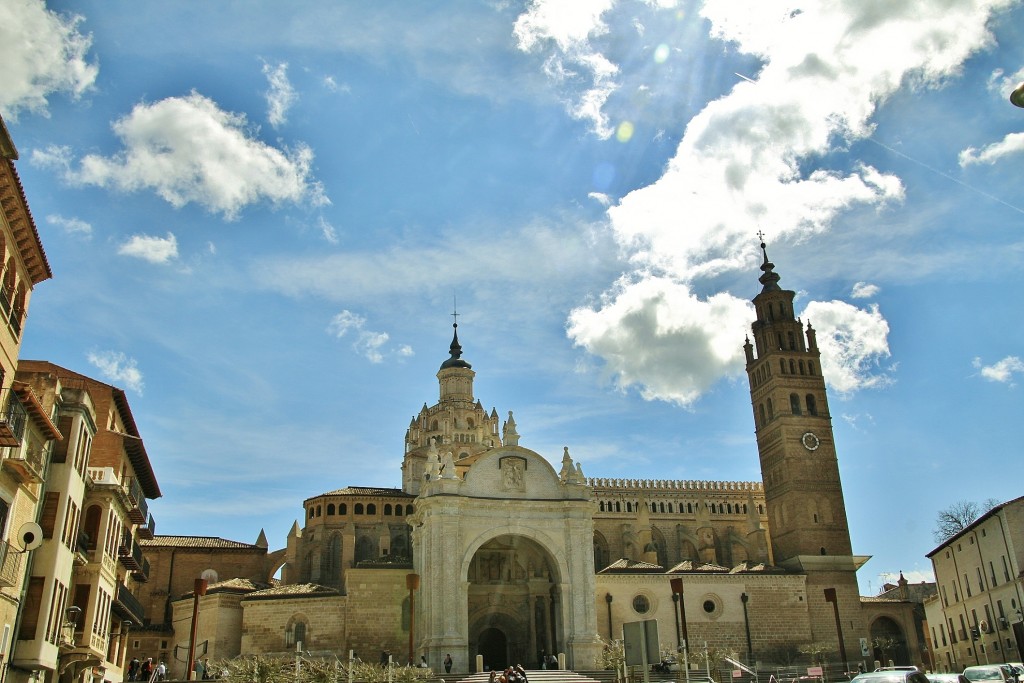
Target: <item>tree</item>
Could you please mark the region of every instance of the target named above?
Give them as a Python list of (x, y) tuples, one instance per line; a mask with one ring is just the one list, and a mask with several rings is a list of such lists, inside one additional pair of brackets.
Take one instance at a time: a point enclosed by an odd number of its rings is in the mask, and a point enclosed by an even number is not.
[(973, 501), (958, 501), (943, 509), (937, 513), (933, 534), (934, 542), (943, 543), (965, 529), (979, 517), (999, 504), (997, 500), (989, 498), (980, 505)]

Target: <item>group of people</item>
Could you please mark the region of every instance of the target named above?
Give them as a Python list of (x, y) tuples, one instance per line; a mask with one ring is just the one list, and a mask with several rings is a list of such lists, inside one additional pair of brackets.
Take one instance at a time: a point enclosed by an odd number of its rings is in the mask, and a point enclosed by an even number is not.
[(164, 662), (160, 661), (158, 664), (154, 665), (152, 658), (147, 658), (143, 661), (133, 657), (128, 666), (127, 677), (127, 681), (165, 681), (167, 678), (167, 668)]
[(489, 679), (489, 683), (528, 683), (526, 672), (521, 664), (517, 664), (507, 668), (500, 673), (496, 670), (491, 671)]

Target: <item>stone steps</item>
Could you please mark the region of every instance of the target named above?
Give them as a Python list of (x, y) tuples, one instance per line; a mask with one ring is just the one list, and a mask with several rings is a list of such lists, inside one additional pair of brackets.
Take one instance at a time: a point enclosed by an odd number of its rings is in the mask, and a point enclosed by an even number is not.
[[(605, 683), (608, 679), (604, 676), (598, 678), (567, 670), (537, 670), (527, 669), (526, 673), (529, 683)], [(488, 683), (491, 672), (480, 672), (456, 679), (455, 683)], [(614, 680), (614, 672), (600, 672), (611, 674), (610, 680)]]

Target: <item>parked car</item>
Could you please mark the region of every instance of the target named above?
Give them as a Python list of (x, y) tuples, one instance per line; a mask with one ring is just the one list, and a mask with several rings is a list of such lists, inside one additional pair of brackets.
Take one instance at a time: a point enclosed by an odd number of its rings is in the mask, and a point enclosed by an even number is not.
[(928, 678), (922, 673), (915, 668), (894, 668), (878, 670), (859, 674), (852, 679), (851, 683), (929, 683)]
[(1017, 679), (1014, 670), (1009, 666), (1005, 664), (991, 664), (967, 667), (962, 674), (972, 683), (980, 681), (1000, 683), (1015, 683)]
[(961, 673), (927, 673), (926, 676), (931, 683), (969, 683), (969, 680)]

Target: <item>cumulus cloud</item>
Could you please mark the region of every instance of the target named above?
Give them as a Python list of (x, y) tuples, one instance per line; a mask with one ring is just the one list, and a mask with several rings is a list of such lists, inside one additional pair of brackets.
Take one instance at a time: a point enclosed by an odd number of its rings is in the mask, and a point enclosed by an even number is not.
[(1005, 136), (1001, 141), (985, 146), (979, 150), (973, 147), (965, 149), (959, 153), (959, 163), (961, 167), (977, 164), (994, 164), (1008, 156), (1024, 153), (1024, 133), (1012, 133)]
[(1020, 374), (1024, 374), (1024, 363), (1018, 356), (1008, 356), (993, 364), (988, 366), (984, 365), (980, 358), (976, 357), (973, 361), (973, 366), (979, 370), (982, 377), (989, 381), (1013, 385), (1014, 376)]
[(48, 113), (48, 97), (54, 93), (67, 93), (75, 100), (92, 88), (98, 74), (98, 65), (87, 61), (87, 55), (92, 43), (92, 35), (80, 33), (79, 26), (83, 20), (82, 16), (69, 14), (61, 15), (47, 9), (43, 0), (10, 0), (0, 4), (0, 71), (0, 113), (9, 118), (16, 118), (19, 111), (25, 110), (44, 115)]
[(122, 386), (141, 395), (144, 387), (143, 376), (137, 365), (136, 360), (122, 352), (110, 351), (102, 351), (87, 353), (87, 359), (89, 363), (98, 368), (102, 376), (116, 385)]
[(77, 169), (71, 168), (66, 151), (56, 147), (34, 156), (34, 160), (56, 166), (68, 164), (65, 176), (72, 182), (129, 191), (150, 189), (177, 208), (195, 202), (232, 221), (245, 206), (265, 199), (277, 205), (284, 202), (322, 205), (329, 203), (319, 183), (312, 178), (312, 151), (303, 144), (292, 150), (279, 150), (256, 139), (246, 124), (246, 116), (224, 111), (210, 99), (193, 92), (185, 97), (172, 97), (150, 104), (137, 104), (131, 113), (112, 124), (114, 131), (121, 140), (125, 150), (109, 157), (93, 154), (83, 157)]
[(117, 249), (119, 254), (143, 259), (152, 263), (163, 264), (176, 259), (178, 255), (177, 242), (175, 235), (169, 232), (166, 238), (144, 235), (133, 235), (128, 240)]
[(275, 66), (264, 63), (262, 70), (268, 81), (270, 87), (265, 94), (268, 106), (268, 120), (275, 129), (286, 122), (288, 111), (298, 98), (287, 76), (287, 63), (281, 63)]
[[(993, 41), (986, 22), (1011, 0), (978, 0), (966, 4), (929, 0), (915, 3), (812, 3), (798, 12), (758, 0), (711, 0), (700, 5), (712, 35), (739, 53), (759, 59), (760, 70), (740, 78), (728, 93), (708, 105), (689, 121), (674, 155), (660, 179), (625, 196), (607, 211), (614, 233), (631, 258), (635, 274), (614, 287), (598, 308), (589, 309), (590, 323), (581, 327), (575, 317), (568, 321), (575, 343), (603, 357), (621, 380), (642, 383), (649, 372), (646, 357), (620, 353), (617, 346), (608, 344), (617, 325), (633, 324), (624, 334), (636, 334), (636, 319), (624, 315), (619, 301), (629, 302), (637, 310), (657, 310), (664, 305), (664, 292), (650, 292), (647, 272), (674, 282), (688, 303), (697, 283), (750, 267), (755, 246), (749, 238), (763, 226), (771, 226), (773, 240), (807, 240), (830, 231), (835, 218), (856, 207), (879, 207), (904, 199), (902, 180), (864, 163), (840, 170), (827, 166), (828, 155), (872, 134), (875, 109), (900, 88), (935, 85), (956, 74), (966, 59)], [(577, 69), (591, 69), (595, 83), (613, 84), (613, 68), (594, 45), (614, 45), (616, 36), (595, 40), (608, 32), (636, 32), (636, 27), (605, 23), (613, 6), (605, 2), (569, 13), (558, 0), (534, 0), (516, 25), (520, 49), (537, 50), (541, 44), (557, 53)], [(843, 392), (885, 384), (891, 378), (877, 363), (888, 357), (887, 325), (877, 307), (863, 311), (837, 301), (807, 306), (819, 327), (833, 386)], [(685, 403), (714, 380), (710, 367), (697, 383), (680, 376), (683, 385), (644, 390)], [(727, 362), (716, 364), (718, 376), (728, 376), (734, 367)], [(566, 81), (555, 68), (550, 75), (557, 84)], [(589, 107), (587, 94), (578, 98), (578, 107)], [(594, 126), (604, 135), (600, 116)]]
[(739, 376), (742, 372), (742, 339), (752, 317), (752, 308), (748, 302), (723, 292), (701, 301), (685, 284), (665, 278), (651, 276), (637, 281), (623, 281), (611, 292), (605, 295), (599, 308), (582, 307), (571, 311), (568, 323), (568, 334), (575, 344), (603, 359), (614, 383), (623, 390), (635, 385), (644, 398), (665, 400), (687, 407), (722, 376)]
[(91, 237), (93, 228), (91, 224), (85, 221), (75, 217), (68, 218), (57, 214), (51, 214), (47, 216), (47, 222), (63, 229), (65, 233), (73, 235), (79, 235), (87, 238)]
[(821, 352), (821, 369), (830, 386), (841, 393), (849, 393), (860, 389), (885, 386), (893, 382), (888, 369), (882, 366), (882, 362), (890, 357), (888, 342), (889, 325), (880, 313), (876, 304), (866, 309), (860, 309), (842, 301), (808, 302), (802, 317), (816, 329), (818, 346)]
[(851, 293), (851, 298), (873, 298), (880, 292), (880, 288), (876, 285), (864, 282), (856, 282), (853, 287)]
[[(344, 310), (334, 316), (328, 326), (327, 332), (340, 339), (347, 336), (351, 333), (353, 339), (352, 348), (371, 362), (377, 364), (383, 362), (385, 355), (387, 343), (391, 337), (385, 332), (378, 332), (365, 329), (366, 318), (348, 310)], [(403, 344), (394, 354), (400, 357), (407, 357), (413, 355), (412, 347)]]

